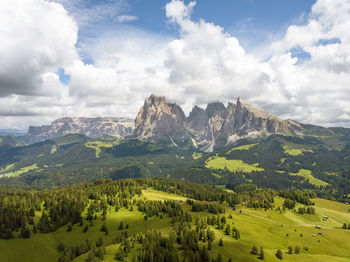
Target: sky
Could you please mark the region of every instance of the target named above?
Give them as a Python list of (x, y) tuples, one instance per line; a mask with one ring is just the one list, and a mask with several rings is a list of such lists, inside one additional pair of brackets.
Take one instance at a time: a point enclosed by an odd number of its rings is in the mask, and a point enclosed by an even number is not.
[(350, 127), (350, 0), (201, 0), (195, 1), (161, 0), (0, 0), (0, 130), (26, 131), (29, 125), (42, 125), (64, 116), (109, 116), (134, 118), (142, 105), (145, 98), (152, 94), (166, 96), (168, 101), (178, 103), (187, 115), (195, 104), (204, 107), (208, 103), (218, 101), (225, 103), (234, 102), (239, 96), (280, 117), (317, 125)]

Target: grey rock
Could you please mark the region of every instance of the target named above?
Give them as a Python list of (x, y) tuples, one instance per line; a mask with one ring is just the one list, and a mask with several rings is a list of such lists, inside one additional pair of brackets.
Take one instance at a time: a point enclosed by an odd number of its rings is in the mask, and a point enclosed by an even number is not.
[(135, 120), (135, 136), (145, 140), (153, 142), (164, 141), (171, 141), (175, 143), (175, 141), (183, 142), (188, 136), (186, 129), (184, 127), (185, 115), (182, 109), (178, 105), (174, 104), (166, 103), (165, 97), (159, 97), (152, 95), (145, 100), (144, 104), (141, 108)]
[(33, 143), (42, 141), (58, 137), (69, 134), (73, 134), (76, 133), (85, 135), (94, 138), (96, 138), (103, 134), (118, 137), (124, 137), (133, 134), (134, 126), (134, 121), (130, 119), (124, 118), (100, 117), (95, 118), (81, 117), (65, 117), (56, 120), (49, 125), (39, 126), (30, 126), (28, 132), (24, 137), (28, 141)]
[(135, 121), (135, 136), (152, 142), (165, 141), (174, 142), (172, 143), (182, 142), (187, 139), (191, 139), (194, 146), (199, 148), (204, 151), (212, 151), (216, 148), (223, 147), (235, 142), (240, 139), (248, 137), (258, 137), (262, 135), (281, 134), (301, 134), (303, 129), (301, 124), (291, 120), (283, 120), (259, 108), (238, 97), (236, 104), (230, 103), (225, 107), (223, 103), (217, 102), (208, 104), (205, 110), (195, 106), (186, 119), (182, 110), (178, 105), (167, 103), (165, 97), (158, 97), (153, 95), (147, 98)]

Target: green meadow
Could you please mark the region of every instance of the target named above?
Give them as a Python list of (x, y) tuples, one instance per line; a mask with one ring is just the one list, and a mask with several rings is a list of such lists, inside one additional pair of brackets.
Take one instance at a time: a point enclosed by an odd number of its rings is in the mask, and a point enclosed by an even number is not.
[(118, 142), (114, 141), (115, 142), (97, 141), (92, 141), (94, 142), (89, 142), (84, 145), (88, 148), (94, 149), (96, 153), (96, 158), (99, 158), (101, 153), (101, 148), (112, 148), (114, 146), (119, 144)]
[(299, 176), (303, 177), (308, 180), (309, 180), (309, 184), (310, 183), (317, 186), (325, 186), (329, 184), (325, 182), (312, 176), (312, 172), (311, 170), (301, 169), (296, 173), (288, 173), (291, 175), (295, 176)]
[(228, 151), (226, 154), (230, 154), (232, 151), (239, 150), (248, 150), (257, 145), (257, 143), (252, 144), (244, 145), (237, 147), (235, 147)]
[(224, 169), (226, 168), (232, 172), (234, 172), (238, 171), (243, 172), (250, 173), (254, 171), (262, 171), (265, 169), (258, 167), (258, 164), (255, 164), (251, 165), (242, 161), (243, 160), (238, 160), (232, 159), (234, 160), (229, 160), (224, 157), (215, 156), (210, 158), (206, 161), (206, 168), (215, 169)]
[[(216, 236), (210, 255), (215, 258), (220, 252), (225, 262), (230, 258), (234, 261), (259, 261), (256, 255), (251, 255), (250, 251), (254, 245), (258, 247), (263, 246), (265, 254), (265, 261), (279, 261), (275, 255), (277, 249), (282, 249), (284, 261), (350, 261), (350, 230), (341, 229), (342, 223), (350, 221), (349, 205), (322, 199), (314, 199), (315, 215), (299, 214), (293, 210), (283, 210), (282, 206), (284, 199), (276, 196), (274, 208), (268, 210), (247, 208), (244, 202), (234, 210), (225, 204), (217, 204), (225, 206), (226, 210), (224, 216), (228, 219), (226, 223), (236, 227), (240, 230), (241, 238), (237, 240), (231, 236), (227, 236), (223, 230), (210, 226)], [(34, 233), (30, 239), (22, 239), (0, 240), (0, 261), (13, 262), (21, 261), (38, 262), (56, 261), (60, 253), (57, 248), (60, 242), (67, 246), (76, 245), (87, 239), (95, 243), (101, 236), (106, 249), (104, 261), (109, 262), (116, 261), (114, 258), (120, 244), (115, 244), (115, 236), (119, 232), (118, 227), (121, 222), (129, 227), (125, 230), (129, 235), (155, 230), (159, 231), (166, 235), (172, 231), (171, 219), (166, 216), (164, 218), (154, 217), (145, 220), (143, 214), (135, 209), (131, 211), (125, 208), (116, 211), (110, 205), (106, 218), (106, 224), (109, 231), (108, 235), (100, 231), (102, 225), (101, 214), (98, 214), (97, 220), (92, 221), (93, 225), (84, 219), (84, 224), (90, 225), (88, 231), (83, 234), (83, 226), (74, 225), (71, 232), (67, 232), (67, 227), (63, 227), (55, 232), (47, 234)], [(185, 197), (148, 188), (142, 191), (140, 199), (157, 200), (161, 201), (174, 200), (181, 205), (184, 210), (190, 213), (193, 218), (213, 216), (206, 212), (191, 212)], [(301, 248), (300, 254), (287, 254), (287, 247), (297, 245)], [(132, 261), (140, 245), (135, 244), (125, 261)], [(82, 262), (87, 260), (87, 253), (74, 259), (75, 262)], [(218, 245), (220, 239), (223, 239), (223, 246)], [(323, 221), (324, 216), (330, 217), (327, 221)], [(297, 204), (296, 209), (303, 205)], [(322, 227), (317, 230), (316, 225)], [(322, 235), (317, 234), (322, 231)]]
[(313, 150), (305, 148), (305, 147), (299, 145), (288, 143), (288, 144), (283, 146), (284, 152), (289, 155), (294, 156), (302, 155), (304, 151), (305, 152), (313, 152)]
[(30, 171), (36, 170), (40, 169), (39, 168), (37, 164), (32, 164), (34, 165), (27, 166), (15, 171), (5, 172), (13, 168), (13, 165), (10, 165), (6, 167), (3, 171), (5, 176), (8, 177), (16, 177), (21, 175)]

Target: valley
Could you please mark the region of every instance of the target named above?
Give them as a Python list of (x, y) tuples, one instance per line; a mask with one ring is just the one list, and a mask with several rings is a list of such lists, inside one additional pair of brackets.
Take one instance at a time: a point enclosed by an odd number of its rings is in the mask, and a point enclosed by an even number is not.
[[(187, 119), (176, 104), (166, 103), (165, 98), (152, 96), (146, 100), (135, 121), (135, 127), (126, 119), (93, 118), (61, 119), (48, 126), (31, 128), (31, 137), (3, 136), (0, 140), (0, 261), (55, 261), (59, 262), (86, 261), (254, 261), (258, 260), (273, 261), (350, 261), (350, 130), (342, 128), (323, 128), (280, 119), (240, 99), (226, 107), (220, 103), (209, 104), (205, 110), (195, 107)], [(108, 129), (112, 122), (116, 129)]]
[[(264, 249), (264, 261), (280, 261), (276, 256), (277, 249), (283, 250), (283, 261), (349, 261), (350, 237), (350, 230), (342, 229), (343, 223), (349, 223), (350, 219), (349, 205), (322, 199), (310, 199), (314, 204), (315, 214), (299, 214), (298, 209), (306, 205), (297, 202), (293, 209), (284, 208), (285, 198), (268, 191), (246, 191), (238, 194), (239, 203), (233, 207), (225, 201), (221, 203), (214, 201), (196, 200), (196, 194), (211, 194), (212, 198), (221, 191), (189, 184), (163, 180), (130, 180), (124, 181), (116, 182), (101, 181), (99, 183), (75, 186), (79, 192), (87, 191), (95, 192), (95, 196), (90, 195), (87, 205), (81, 213), (82, 218), (81, 222), (73, 223), (72, 228), (67, 230), (67, 225), (58, 228), (54, 232), (44, 233), (32, 233), (29, 239), (18, 238), (7, 240), (0, 240), (0, 261), (56, 261), (71, 261), (66, 257), (70, 248), (82, 245), (78, 252), (83, 254), (74, 257), (73, 261), (93, 261), (91, 253), (97, 254), (98, 246), (103, 247), (103, 261), (136, 261), (136, 257), (142, 254), (141, 250), (147, 247), (144, 242), (139, 240), (139, 235), (159, 233), (164, 237), (174, 235), (176, 240), (176, 228), (180, 225), (187, 225), (189, 229), (194, 230), (197, 239), (190, 250), (177, 240), (174, 244), (174, 254), (183, 260), (185, 253), (191, 256), (197, 252), (200, 257), (203, 247), (208, 247), (208, 241), (201, 238), (202, 231), (210, 230), (213, 234), (211, 249), (206, 251), (210, 258), (218, 258), (220, 253), (224, 262), (230, 258), (234, 261), (255, 261), (259, 255), (250, 254), (254, 246)], [(134, 187), (144, 188), (135, 195), (129, 194), (126, 203), (120, 198), (114, 198), (114, 194), (100, 194), (108, 188), (109, 192), (114, 186), (124, 184), (123, 188)], [(173, 203), (177, 208), (182, 211), (178, 215), (157, 209), (141, 209), (142, 203), (157, 206), (161, 203)], [(222, 207), (226, 210), (215, 214), (206, 211), (194, 211), (193, 199), (197, 205), (209, 203)], [(252, 207), (252, 203), (260, 204), (270, 198), (264, 199), (263, 195), (272, 197), (270, 207)], [(43, 211), (35, 211), (34, 223), (38, 223), (43, 212), (48, 211), (43, 207)], [(89, 207), (93, 205), (97, 208), (89, 221)], [(220, 224), (211, 225), (211, 218), (220, 218)], [(82, 248), (87, 242), (93, 247), (96, 243), (100, 243), (94, 248), (90, 249)], [(232, 228), (239, 230), (239, 236), (235, 237)], [(293, 247), (292, 255), (288, 253), (289, 245)], [(70, 189), (61, 188), (60, 191), (69, 193)], [(188, 198), (184, 196), (186, 191), (191, 192)], [(295, 245), (301, 249), (295, 254)], [(176, 185), (180, 190), (171, 189)], [(118, 201), (112, 206), (110, 201)], [(224, 246), (218, 245), (221, 239)], [(32, 225), (26, 226), (32, 231)], [(181, 213), (187, 215), (183, 219)], [(122, 254), (123, 259), (117, 259)], [(117, 189), (116, 196), (120, 194)], [(128, 236), (121, 237), (124, 233)], [(14, 232), (15, 236), (19, 234)]]

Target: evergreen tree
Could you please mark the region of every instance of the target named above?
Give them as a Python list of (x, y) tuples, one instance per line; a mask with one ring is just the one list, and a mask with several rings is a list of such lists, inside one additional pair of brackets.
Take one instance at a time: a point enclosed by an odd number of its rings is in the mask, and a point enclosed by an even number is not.
[(221, 253), (219, 253), (217, 258), (216, 262), (223, 262), (222, 256)]
[(212, 242), (210, 239), (208, 242), (208, 250), (210, 251), (212, 248)]
[(251, 251), (251, 254), (256, 255), (258, 255), (258, 248), (255, 246), (254, 245)]
[(263, 247), (260, 247), (260, 250), (259, 259), (264, 260), (265, 256), (264, 257), (264, 252)]
[(276, 255), (277, 258), (282, 260), (283, 258), (283, 252), (279, 249), (278, 248)]
[(227, 225), (225, 230), (225, 234), (228, 235), (232, 234), (231, 233), (231, 229), (230, 225)]
[(223, 244), (224, 246), (223, 241), (221, 237), (219, 241), (219, 246), (223, 246)]
[(208, 250), (205, 245), (202, 247), (201, 254), (201, 261), (209, 262), (209, 255)]

